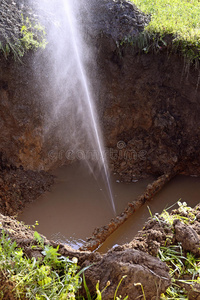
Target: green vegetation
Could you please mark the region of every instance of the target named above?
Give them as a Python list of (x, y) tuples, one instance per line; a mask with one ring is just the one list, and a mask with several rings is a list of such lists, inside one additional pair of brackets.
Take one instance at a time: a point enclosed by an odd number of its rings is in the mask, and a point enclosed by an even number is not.
[(23, 47), (23, 49), (29, 50), (30, 49), (36, 50), (36, 49), (40, 48), (44, 49), (46, 47), (47, 43), (46, 38), (45, 40), (46, 34), (44, 27), (37, 21), (35, 24), (32, 24), (28, 17), (27, 17), (25, 21), (22, 15), (23, 24), (21, 30), (22, 37), (21, 37), (20, 41)]
[[(85, 300), (83, 296), (79, 295), (78, 291), (82, 285), (82, 280), (81, 275), (87, 268), (87, 267), (78, 272), (77, 259), (75, 256), (71, 261), (69, 258), (62, 256), (58, 253), (59, 247), (55, 248), (48, 245), (44, 245), (44, 241), (36, 231), (34, 235), (38, 245), (33, 245), (32, 248), (41, 251), (42, 257), (38, 258), (28, 258), (22, 249), (17, 246), (16, 242), (12, 242), (9, 237), (3, 231), (0, 240), (0, 299), (4, 300), (9, 299), (52, 300), (76, 300), (74, 299)], [(87, 286), (85, 278), (83, 273), (83, 284), (85, 288), (88, 300), (102, 300), (102, 291), (100, 291), (98, 281), (96, 287), (96, 295), (92, 298)], [(114, 300), (119, 300), (123, 298), (117, 296), (118, 289), (124, 277), (123, 276), (115, 291)], [(110, 285), (109, 281), (104, 289), (104, 290)], [(127, 300), (128, 296), (123, 299)]]
[(166, 209), (159, 215), (152, 216), (162, 227), (166, 227), (171, 229), (172, 234), (168, 234), (168, 236), (165, 242), (165, 246), (160, 247), (159, 253), (158, 255), (160, 259), (168, 265), (171, 278), (173, 284), (167, 289), (166, 293), (162, 295), (161, 299), (188, 299), (188, 289), (192, 294), (198, 287), (197, 291), (199, 292), (200, 276), (200, 258), (192, 253), (184, 250), (181, 243), (177, 243), (173, 236), (174, 230), (173, 224), (175, 220), (178, 220), (185, 224), (189, 225), (193, 224), (193, 223), (196, 218), (193, 209), (184, 202), (182, 203), (178, 200), (179, 209), (174, 211), (170, 215)]
[(13, 55), (15, 59), (19, 59), (24, 56), (25, 53), (29, 50), (36, 50), (39, 48), (45, 49), (47, 43), (46, 38), (46, 33), (44, 27), (36, 20), (35, 19), (35, 23), (31, 23), (31, 22), (28, 17), (25, 20), (22, 14), (21, 16), (22, 20), (21, 21), (21, 30), (19, 36), (13, 36), (10, 39), (5, 31), (3, 35), (4, 39), (4, 43), (0, 41), (0, 51), (5, 55), (3, 56), (7, 59), (9, 55)]
[(200, 58), (200, 0), (130, 0), (140, 9), (151, 16), (151, 21), (145, 29), (145, 33), (142, 33), (140, 37), (143, 41), (143, 49), (146, 53), (152, 49), (158, 51), (166, 48), (175, 51), (179, 51), (190, 61), (196, 62), (197, 65)]
[[(35, 230), (34, 237), (35, 241), (32, 242), (31, 248), (37, 257), (28, 258), (26, 252), (8, 237), (1, 228), (0, 247), (0, 300), (14, 299), (59, 300), (102, 300), (102, 292), (110, 286), (110, 282), (108, 282), (103, 290), (100, 290), (100, 283), (96, 282), (96, 295), (91, 294), (88, 288), (84, 273), (90, 266), (79, 271), (78, 262), (76, 257), (70, 259), (59, 254), (59, 246), (56, 248), (44, 243), (43, 239)], [(153, 215), (149, 209), (151, 219), (156, 225), (157, 230), (167, 233), (161, 243), (158, 252), (158, 257), (168, 265), (172, 283), (165, 293), (161, 295), (161, 300), (168, 299), (178, 300), (183, 299), (194, 299), (200, 292), (200, 257), (184, 249), (182, 244), (176, 240), (175, 223), (180, 222), (184, 225), (197, 225), (197, 215), (199, 215), (200, 209), (193, 209), (185, 203), (178, 202), (179, 209), (174, 210), (169, 214), (167, 209), (160, 214)], [(112, 300), (122, 300), (118, 294), (119, 288), (123, 280), (127, 276), (123, 276), (118, 284)], [(134, 285), (139, 286), (144, 300), (146, 299), (144, 289), (142, 284), (139, 282)], [(80, 288), (85, 288), (86, 297), (80, 294)], [(123, 300), (128, 300), (127, 295)]]
[(188, 252), (185, 255), (180, 242), (178, 245), (171, 245), (168, 247), (161, 247), (159, 251), (159, 256), (162, 261), (166, 262), (169, 267), (172, 280), (172, 285), (168, 288), (166, 292), (161, 299), (188, 299), (186, 291), (184, 287), (187, 285), (195, 288), (195, 284), (200, 284), (200, 259), (195, 257), (192, 253)]
[(16, 243), (11, 241), (3, 232), (0, 241), (0, 272), (1, 286), (0, 299), (9, 299), (10, 294), (16, 298), (14, 299), (35, 299), (39, 300), (48, 299), (66, 299), (75, 300), (75, 294), (79, 288), (81, 283), (80, 280), (80, 273), (77, 273), (77, 259), (75, 258), (71, 260), (58, 254), (58, 248), (56, 249), (50, 246), (46, 245), (42, 253), (44, 256), (44, 260), (33, 258), (31, 259), (26, 257), (22, 249), (17, 247)]

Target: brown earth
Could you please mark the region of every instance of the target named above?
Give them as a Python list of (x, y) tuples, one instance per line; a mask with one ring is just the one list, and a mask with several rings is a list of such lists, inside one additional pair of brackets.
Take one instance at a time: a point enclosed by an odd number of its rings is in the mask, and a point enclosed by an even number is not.
[[(86, 25), (85, 39), (93, 50), (95, 58), (91, 63), (90, 74), (92, 84), (95, 89), (99, 114), (101, 120), (108, 157), (112, 170), (120, 174), (123, 180), (130, 181), (136, 176), (143, 177), (152, 174), (157, 176), (167, 173), (178, 163), (181, 167), (182, 173), (189, 175), (193, 174), (200, 175), (200, 157), (199, 152), (200, 140), (199, 101), (200, 97), (199, 76), (199, 71), (192, 67), (177, 54), (172, 54), (168, 48), (157, 49), (156, 53), (144, 54), (136, 48), (127, 43), (120, 44), (125, 37), (137, 37), (149, 21), (149, 17), (140, 12), (133, 4), (125, 1), (96, 1), (90, 2), (90, 13), (86, 12), (82, 14)], [(5, 158), (12, 164), (18, 167), (22, 164), (25, 169), (37, 170), (48, 169), (70, 162), (65, 155), (70, 148), (67, 143), (72, 137), (64, 138), (69, 130), (68, 122), (65, 115), (67, 108), (63, 108), (63, 115), (55, 125), (52, 133), (46, 134), (47, 130), (46, 126), (53, 118), (51, 106), (55, 101), (52, 86), (51, 69), (48, 63), (49, 47), (45, 51), (27, 55), (23, 60), (23, 65), (10, 59), (0, 58), (0, 129), (0, 150)]]
[(3, 159), (0, 153), (0, 212), (6, 215), (15, 215), (21, 211), (24, 207), (26, 203), (34, 200), (47, 190), (49, 190), (54, 181), (54, 176), (51, 175), (43, 171), (38, 172), (29, 170), (24, 170), (22, 166), (19, 168), (9, 164), (5, 159)]
[[(168, 172), (177, 162), (182, 168), (182, 173), (188, 175), (195, 174), (199, 175), (200, 170), (199, 167), (200, 158), (199, 153), (199, 110), (200, 88), (198, 84), (199, 72), (185, 63), (184, 60), (177, 55), (170, 55), (165, 49), (163, 53), (143, 55), (135, 50), (129, 45), (114, 49), (109, 46), (108, 38), (103, 38), (100, 43), (99, 47), (103, 48), (100, 60), (108, 63), (99, 64), (102, 83), (102, 90), (100, 98), (103, 104), (103, 123), (106, 142), (107, 146), (113, 148), (110, 151), (110, 159), (113, 170), (117, 172), (129, 182), (136, 176), (145, 176), (145, 174), (153, 174), (157, 176)], [(116, 54), (121, 50), (121, 56)]]
[[(167, 289), (171, 281), (168, 272), (167, 266), (158, 259), (144, 252), (132, 249), (124, 249), (123, 251), (113, 250), (104, 255), (87, 251), (76, 251), (65, 245), (59, 245), (59, 253), (70, 258), (77, 257), (79, 266), (82, 268), (91, 265), (85, 273), (86, 281), (89, 289), (92, 295), (95, 295), (97, 281), (100, 281), (100, 288), (101, 290), (110, 282), (102, 296), (104, 300), (110, 300), (114, 298), (115, 291), (123, 275), (126, 275), (120, 286), (118, 294), (124, 296), (129, 295), (128, 299), (132, 300), (142, 296), (141, 286), (134, 284), (139, 283), (143, 285), (146, 297), (147, 300), (154, 299)], [(0, 215), (1, 228), (14, 240), (16, 241), (18, 245), (24, 249), (25, 254), (29, 257), (43, 257), (41, 253), (41, 247), (32, 247), (33, 245), (37, 245), (37, 243), (34, 239), (34, 232), (14, 219)], [(57, 247), (58, 244), (49, 241), (43, 236), (45, 242)]]
[[(101, 289), (108, 285), (102, 296), (104, 300), (109, 300), (113, 299), (116, 288), (123, 275), (126, 275), (121, 284), (118, 292), (124, 297), (129, 294), (129, 299), (143, 298), (141, 287), (141, 283), (147, 300), (154, 299), (160, 299), (160, 294), (165, 291), (171, 282), (168, 267), (157, 258), (160, 247), (167, 247), (181, 243), (182, 247), (182, 256), (185, 256), (189, 252), (193, 253), (199, 260), (200, 256), (199, 250), (200, 246), (200, 206), (188, 209), (179, 208), (171, 212), (168, 218), (171, 218), (172, 222), (167, 221), (163, 216), (156, 215), (152, 217), (147, 221), (142, 229), (132, 241), (128, 244), (117, 246), (110, 250), (106, 254), (102, 255), (97, 252), (81, 251), (75, 250), (66, 245), (59, 244), (59, 253), (70, 258), (77, 257), (79, 266), (82, 268), (93, 264), (89, 269), (85, 271), (86, 282), (92, 294), (95, 294), (95, 287), (99, 279)], [(34, 238), (34, 231), (12, 218), (0, 215), (0, 220), (1, 228), (8, 233), (11, 238), (16, 241), (18, 245), (24, 249), (25, 254), (29, 257), (42, 257), (41, 253), (42, 249), (38, 246), (33, 248), (32, 245), (38, 245)], [(190, 286), (182, 284), (188, 293), (188, 299), (199, 299), (200, 295), (200, 287), (197, 283), (193, 284), (191, 282)], [(57, 247), (58, 244), (48, 240), (43, 237), (45, 245), (47, 243)], [(193, 276), (188, 274), (187, 281)]]
[[(97, 88), (98, 108), (108, 152), (108, 157), (112, 170), (120, 174), (124, 180), (131, 181), (135, 176), (142, 177), (152, 174), (157, 176), (168, 173), (175, 165), (179, 165), (181, 172), (188, 175), (195, 174), (200, 176), (200, 117), (200, 88), (198, 84), (200, 70), (196, 70), (176, 54), (172, 54), (163, 48), (156, 54), (143, 54), (137, 49), (128, 44), (120, 45), (122, 38), (130, 35), (137, 36), (148, 22), (149, 18), (137, 10), (135, 6), (125, 1), (110, 1), (101, 1), (99, 15), (94, 5), (91, 20), (87, 35), (88, 42), (92, 41), (98, 68), (98, 78), (94, 77), (93, 85)], [(69, 163), (66, 158), (51, 154), (59, 153), (63, 148), (62, 141), (57, 140), (57, 134), (62, 128), (55, 128), (54, 136), (45, 136), (45, 120), (52, 116), (48, 105), (55, 99), (45, 102), (45, 91), (50, 89), (47, 78), (49, 70), (46, 57), (47, 52), (35, 54), (31, 53), (24, 58), (22, 64), (11, 59), (0, 58), (0, 150), (1, 154), (0, 171), (0, 212), (12, 215), (23, 208), (24, 201), (30, 201), (36, 198), (53, 183), (53, 178), (40, 170), (47, 170), (64, 163)], [(119, 292), (123, 297), (129, 292), (129, 299), (142, 298), (141, 286), (133, 284), (140, 282), (143, 286), (147, 300), (156, 299), (170, 284), (168, 269), (156, 256), (160, 247), (166, 243), (168, 237), (172, 243), (181, 242), (185, 251), (190, 251), (199, 257), (199, 206), (193, 213), (197, 218), (188, 226), (174, 220), (173, 233), (167, 224), (151, 219), (144, 228), (130, 244), (117, 247), (104, 255), (96, 253), (76, 251), (60, 244), (60, 253), (70, 257), (77, 256), (81, 267), (94, 263), (86, 272), (86, 280), (91, 291), (95, 293), (95, 285), (100, 279), (102, 289), (111, 280), (111, 284), (105, 291), (104, 300), (111, 299), (119, 281), (124, 274), (128, 275), (120, 287)], [(23, 247), (28, 256), (41, 256), (41, 249), (33, 251), (31, 245), (35, 243), (32, 232), (14, 219), (1, 215), (0, 219), (2, 226), (18, 244)], [(199, 292), (193, 296), (193, 290), (189, 289), (190, 299), (198, 299)]]
[[(135, 249), (146, 252), (153, 256), (158, 256), (159, 251), (160, 247), (168, 247), (174, 245), (181, 245), (182, 251), (181, 255), (187, 257), (187, 253), (192, 253), (198, 261), (200, 258), (200, 205), (198, 205), (194, 208), (187, 209), (181, 208), (172, 211), (170, 215), (173, 219), (173, 222), (171, 224), (163, 217), (157, 214), (146, 223), (143, 228), (131, 242), (122, 246), (117, 246), (117, 251), (121, 251), (124, 249)], [(181, 284), (178, 280), (176, 283), (184, 287), (187, 292), (188, 298), (189, 300), (196, 299), (200, 299), (200, 283), (192, 283), (189, 285), (185, 283)], [(174, 277), (180, 279), (190, 280), (197, 279), (198, 274), (195, 275), (188, 272), (188, 274), (181, 277), (176, 272)]]

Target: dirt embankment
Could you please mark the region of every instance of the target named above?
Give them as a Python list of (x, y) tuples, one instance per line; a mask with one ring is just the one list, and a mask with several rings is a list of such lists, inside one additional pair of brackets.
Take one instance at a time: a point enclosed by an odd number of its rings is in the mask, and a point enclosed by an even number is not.
[(125, 1), (108, 1), (106, 5), (104, 1), (99, 5), (97, 0), (99, 7), (100, 14), (94, 16), (89, 33), (97, 55), (98, 79), (100, 83), (99, 96), (100, 109), (106, 144), (109, 149), (108, 155), (113, 170), (119, 173), (124, 180), (131, 181), (136, 176), (144, 176), (149, 174), (160, 175), (168, 173), (175, 164), (179, 164), (184, 174), (200, 174), (200, 162), (199, 147), (200, 135), (199, 130), (200, 122), (199, 115), (200, 111), (199, 102), (200, 97), (199, 72), (178, 54), (172, 54), (170, 49), (163, 47), (153, 53), (144, 54), (141, 48), (135, 47), (129, 43), (124, 43), (124, 38), (136, 38), (150, 19), (137, 10), (132, 4)]
[[(138, 11), (135, 6), (125, 1), (110, 1), (101, 1), (99, 11), (94, 5), (87, 37), (93, 44), (97, 59), (98, 75), (98, 84), (94, 81), (94, 87), (101, 86), (97, 89), (99, 113), (104, 131), (106, 145), (109, 149), (108, 156), (112, 169), (120, 174), (124, 180), (131, 181), (135, 176), (160, 175), (168, 173), (177, 164), (183, 174), (200, 174), (200, 119), (198, 71), (191, 68), (177, 55), (168, 56), (167, 49), (163, 49), (158, 55), (143, 54), (130, 45), (119, 45), (124, 35), (136, 35), (143, 30), (148, 21), (148, 17)], [(44, 139), (44, 119), (51, 115), (44, 100), (46, 96), (44, 90), (48, 89), (48, 81), (45, 80), (48, 69), (45, 54), (36, 56), (32, 55), (26, 57), (22, 65), (11, 60), (0, 59), (0, 148), (1, 154), (0, 171), (1, 198), (0, 211), (6, 214), (13, 214), (22, 208), (24, 200), (33, 200), (52, 184), (52, 177), (40, 171), (61, 163), (63, 156), (52, 158), (51, 153), (56, 149), (57, 154), (64, 149), (52, 139)], [(77, 256), (81, 267), (95, 263), (86, 273), (89, 289), (94, 292), (97, 279), (101, 281), (102, 289), (112, 277), (111, 285), (105, 290), (104, 299), (111, 300), (122, 275), (127, 275), (118, 292), (124, 297), (128, 292), (130, 300), (142, 296), (141, 286), (134, 286), (134, 283), (140, 282), (144, 288), (146, 299), (156, 299), (170, 284), (169, 269), (156, 256), (160, 247), (165, 244), (169, 234), (171, 243), (182, 243), (184, 251), (194, 251), (195, 255), (199, 256), (199, 207), (192, 213), (196, 216), (188, 227), (176, 220), (171, 228), (163, 222), (154, 219), (149, 221), (145, 227), (129, 245), (120, 246), (103, 255), (96, 253), (74, 251), (60, 244), (60, 253), (70, 257)], [(24, 248), (27, 255), (41, 256), (40, 248), (36, 254), (31, 247), (34, 241), (32, 232), (15, 220), (1, 215), (0, 219), (3, 228)], [(33, 71), (37, 70), (38, 78), (33, 75)]]
[[(77, 251), (65, 245), (60, 244), (59, 249), (60, 254), (67, 256), (70, 258), (77, 257), (79, 266), (82, 268), (91, 265), (85, 272), (87, 284), (92, 294), (94, 294), (96, 283), (100, 280), (100, 290), (106, 286), (109, 280), (110, 284), (103, 293), (103, 300), (112, 300), (118, 284), (122, 277), (126, 275), (119, 288), (118, 295), (125, 297), (127, 294), (131, 300), (144, 297), (141, 287), (142, 286), (147, 300), (160, 299), (160, 294), (164, 292), (171, 284), (171, 279), (169, 275), (169, 269), (166, 264), (162, 262), (157, 258), (159, 251), (162, 247), (169, 248), (177, 245), (181, 249), (180, 253), (182, 262), (184, 257), (189, 257), (187, 253), (193, 254), (198, 261), (200, 254), (199, 250), (200, 246), (200, 207), (198, 206), (193, 209), (181, 205), (179, 209), (174, 210), (171, 214), (165, 214), (152, 216), (146, 223), (143, 228), (133, 240), (128, 244), (118, 246), (112, 249), (106, 254), (102, 255), (96, 252), (82, 251)], [(41, 247), (32, 247), (32, 245), (37, 245), (33, 234), (34, 232), (14, 219), (0, 215), (1, 228), (24, 249), (25, 253), (28, 257), (42, 257), (41, 251)], [(176, 284), (181, 284), (189, 298), (187, 299), (199, 299), (200, 293), (200, 285), (196, 281), (199, 272), (195, 274), (188, 272), (187, 277), (181, 276), (178, 272), (174, 272), (174, 279), (178, 278)], [(43, 237), (45, 242), (55, 246), (59, 244), (50, 241)], [(192, 280), (190, 285), (184, 283), (185, 278), (187, 283)]]
[(21, 211), (24, 207), (26, 203), (34, 200), (47, 190), (49, 190), (54, 181), (54, 176), (51, 175), (43, 171), (38, 172), (29, 170), (24, 170), (22, 166), (18, 168), (10, 164), (2, 158), (2, 154), (0, 152), (0, 212), (6, 215), (15, 215)]
[[(117, 250), (111, 251), (107, 254), (103, 255), (86, 251), (76, 251), (67, 246), (59, 245), (59, 253), (70, 258), (77, 257), (81, 268), (91, 265), (85, 273), (86, 281), (91, 294), (95, 294), (97, 281), (100, 280), (100, 287), (101, 291), (106, 285), (109, 280), (110, 284), (103, 294), (103, 300), (110, 300), (114, 298), (114, 294), (119, 283), (123, 275), (127, 276), (120, 285), (119, 294), (123, 296), (129, 295), (129, 299), (135, 299), (142, 296), (141, 288), (133, 285), (139, 281), (144, 287), (146, 299), (154, 299), (156, 295), (164, 291), (170, 284), (170, 279), (167, 266), (157, 258), (151, 256), (144, 252), (132, 249)], [(0, 215), (1, 228), (8, 233), (10, 237), (16, 241), (19, 246), (23, 248), (26, 255), (30, 257), (42, 258), (41, 247), (32, 247), (33, 245), (37, 245), (37, 243), (34, 239), (33, 232), (14, 219)], [(58, 246), (55, 242), (50, 242), (44, 238), (45, 243), (49, 243), (54, 246)]]
[[(200, 174), (199, 135), (200, 120), (199, 116), (200, 112), (199, 103), (200, 96), (199, 71), (188, 65), (182, 57), (169, 53), (167, 49), (163, 48), (156, 54), (150, 53), (146, 54), (127, 43), (120, 45), (125, 37), (136, 37), (142, 32), (149, 21), (149, 17), (142, 13), (131, 3), (124, 1), (101, 1), (97, 0), (89, 3), (90, 9), (80, 13), (84, 17), (85, 31), (84, 37), (93, 53), (95, 59), (91, 61), (90, 71), (88, 75), (95, 90), (95, 96), (102, 125), (108, 157), (112, 169), (120, 174), (124, 180), (130, 181), (137, 176), (142, 177), (151, 174), (158, 176), (169, 172), (175, 164), (179, 164), (184, 174)], [(1, 120), (0, 145), (0, 150), (9, 161), (18, 167), (22, 165), (27, 169), (35, 170), (48, 169), (54, 166), (69, 162), (66, 155), (68, 150), (67, 139), (59, 140), (60, 132), (67, 136), (68, 121), (63, 114), (58, 123), (54, 125), (53, 135), (45, 135), (47, 128), (45, 127), (52, 118), (51, 104), (56, 101), (50, 87), (54, 83), (47, 78), (52, 74), (47, 59), (48, 50), (42, 53), (26, 55), (22, 64), (1, 58), (0, 63), (0, 116)]]

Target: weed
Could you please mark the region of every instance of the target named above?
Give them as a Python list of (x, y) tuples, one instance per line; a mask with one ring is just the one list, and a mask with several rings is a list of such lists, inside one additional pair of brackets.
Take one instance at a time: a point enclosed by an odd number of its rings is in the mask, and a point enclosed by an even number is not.
[[(105, 291), (108, 286), (110, 286), (110, 281), (108, 281), (106, 285), (103, 289), (104, 290), (100, 290), (99, 285), (99, 281), (97, 282), (96, 287), (96, 296), (94, 297), (91, 296), (90, 292), (86, 283), (85, 276), (83, 273), (83, 283), (87, 298), (87, 300), (102, 300), (102, 295), (104, 291)], [(121, 296), (117, 296), (118, 291), (121, 284), (124, 278), (126, 278), (126, 275), (123, 275), (115, 291), (113, 300), (126, 300), (128, 299), (128, 296), (122, 299), (122, 297)], [(84, 300), (85, 300), (85, 298), (81, 296), (79, 299)]]
[(21, 43), (24, 49), (28, 50), (30, 49), (35, 50), (39, 48), (45, 49), (47, 43), (45, 37), (46, 35), (44, 27), (38, 22), (37, 22), (34, 24), (31, 23), (28, 17), (27, 17), (25, 21), (23, 16), (22, 14), (22, 24), (21, 31), (22, 37), (20, 40)]
[[(191, 224), (196, 220), (195, 210), (188, 206), (186, 202), (182, 203), (179, 199), (175, 204), (168, 208), (163, 210), (161, 214), (156, 213), (154, 216), (148, 207), (151, 219), (156, 220), (159, 225), (163, 228), (167, 227), (167, 232), (165, 241), (164, 246), (161, 246), (158, 253), (158, 257), (164, 262), (168, 265), (171, 278), (173, 284), (167, 289), (165, 293), (161, 295), (161, 300), (168, 299), (178, 300), (183, 299), (188, 299), (187, 292), (185, 288), (187, 286), (190, 290), (195, 291), (196, 285), (200, 283), (200, 258), (189, 252), (184, 251), (181, 243), (179, 243), (173, 238), (174, 234), (174, 220), (179, 220), (186, 225)], [(178, 209), (174, 210), (170, 213), (167, 211), (171, 208), (178, 203)]]
[(141, 286), (142, 293), (143, 295), (143, 299), (146, 300), (146, 297), (144, 291), (143, 285), (141, 283), (137, 283), (133, 285), (137, 286)]
[[(170, 270), (170, 274), (172, 279), (172, 286), (168, 288), (165, 294), (161, 299), (188, 299), (185, 291), (181, 284), (188, 285), (193, 289), (194, 283), (199, 283), (200, 277), (200, 259), (195, 257), (192, 253), (189, 252), (185, 254), (180, 243), (177, 245), (171, 245), (168, 247), (161, 247), (159, 251), (159, 256), (162, 261), (166, 262)], [(188, 274), (190, 279), (184, 279)], [(168, 296), (168, 298), (165, 297)]]
[[(0, 271), (6, 283), (10, 282), (14, 286), (12, 292), (16, 299), (22, 299), (25, 297), (29, 299), (36, 299), (40, 300), (47, 299), (64, 299), (75, 300), (75, 295), (77, 291), (81, 286), (80, 273), (77, 273), (78, 268), (76, 259), (71, 260), (58, 254), (58, 248), (55, 249), (50, 246), (45, 246), (43, 252), (44, 258), (42, 261), (35, 258), (30, 259), (26, 257), (22, 249), (17, 247), (16, 242), (12, 242), (8, 236), (7, 237), (3, 231), (0, 241)], [(4, 290), (1, 291), (3, 294)]]
[(21, 14), (21, 31), (17, 34), (13, 34), (9, 37), (4, 29), (2, 32), (2, 36), (4, 40), (4, 42), (0, 41), (0, 50), (3, 54), (6, 59), (12, 54), (14, 56), (15, 60), (19, 60), (21, 62), (20, 58), (24, 56), (25, 53), (29, 50), (36, 50), (40, 48), (44, 49), (45, 48), (47, 44), (46, 37), (46, 33), (44, 28), (39, 22), (36, 18), (32, 23), (29, 18), (24, 18), (23, 14)]
[[(103, 291), (110, 285), (110, 281), (102, 291), (99, 287), (99, 281), (96, 285), (96, 294), (95, 298), (92, 297), (87, 286), (84, 273), (91, 265), (84, 268), (78, 272), (78, 260), (75, 256), (71, 261), (68, 257), (61, 256), (58, 252), (59, 246), (55, 248), (49, 245), (45, 245), (43, 239), (38, 232), (33, 233), (38, 246), (32, 246), (32, 248), (39, 246), (42, 250), (43, 259), (27, 258), (22, 249), (17, 246), (16, 242), (12, 242), (10, 238), (2, 230), (0, 241), (0, 276), (1, 284), (0, 299), (3, 300), (8, 292), (8, 287), (10, 287), (10, 294), (13, 300), (14, 299), (45, 300), (64, 300), (66, 299), (71, 300), (80, 299), (84, 300), (84, 296), (77, 296), (77, 293), (82, 284), (82, 280), (81, 276), (83, 273), (83, 283), (87, 296), (87, 300), (101, 300)], [(119, 287), (122, 281), (127, 276), (123, 276), (116, 289), (113, 300), (120, 300), (121, 296), (117, 296)], [(125, 300), (129, 299), (127, 295), (124, 299)]]

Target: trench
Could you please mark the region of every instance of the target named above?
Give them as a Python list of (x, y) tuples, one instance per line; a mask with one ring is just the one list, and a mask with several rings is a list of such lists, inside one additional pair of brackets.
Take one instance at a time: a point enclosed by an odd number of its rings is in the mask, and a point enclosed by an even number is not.
[[(38, 225), (35, 230), (44, 235), (49, 239), (59, 243), (70, 245), (72, 248), (77, 249), (85, 245), (88, 237), (92, 234), (94, 228), (97, 228), (109, 223), (114, 216), (111, 204), (106, 192), (104, 183), (101, 177), (96, 180), (84, 165), (79, 162), (69, 166), (63, 166), (55, 171), (56, 182), (52, 188), (51, 192), (47, 192), (31, 203), (27, 204), (22, 213), (18, 216), (18, 220), (23, 221), (25, 224), (34, 225), (37, 220)], [(192, 176), (177, 175), (154, 197), (148, 201), (139, 209), (123, 224), (113, 233), (109, 236), (103, 244), (99, 247), (98, 251), (102, 252), (106, 252), (113, 247), (130, 242), (150, 216), (151, 213), (161, 213), (163, 209), (177, 208), (177, 201), (186, 202), (189, 206), (193, 207), (199, 203), (200, 185), (200, 177)], [(156, 179), (152, 176), (146, 179), (134, 180), (130, 183), (121, 182), (117, 175), (111, 175), (111, 183), (117, 214), (122, 213), (129, 202), (133, 202), (139, 196), (145, 192), (147, 185)]]

